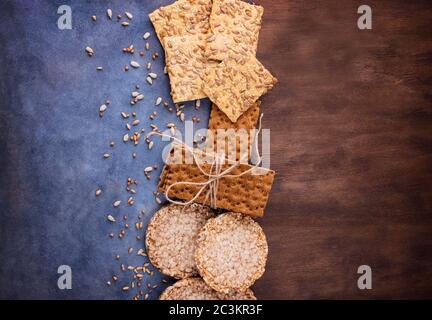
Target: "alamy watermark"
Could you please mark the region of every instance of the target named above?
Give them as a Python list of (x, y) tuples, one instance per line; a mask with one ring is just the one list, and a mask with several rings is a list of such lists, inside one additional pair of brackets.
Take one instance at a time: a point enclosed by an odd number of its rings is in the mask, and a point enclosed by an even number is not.
[(370, 6), (366, 5), (362, 5), (358, 7), (357, 13), (362, 15), (358, 18), (357, 23), (357, 25), (360, 30), (371, 30), (372, 28), (372, 10)]
[(66, 265), (60, 265), (57, 270), (57, 273), (61, 275), (58, 279), (57, 284), (58, 288), (62, 290), (67, 289), (69, 290), (72, 289), (72, 270), (70, 266)]
[(368, 289), (368, 290), (372, 289), (372, 270), (370, 266), (368, 265), (362, 265), (358, 267), (357, 272), (357, 273), (362, 275), (357, 279), (357, 285), (358, 289), (363, 290)]
[[(174, 135), (171, 130), (166, 130), (161, 133), (163, 141), (172, 141), (162, 150), (162, 158), (165, 163), (174, 164), (193, 164), (197, 157), (204, 162), (213, 163), (215, 158), (218, 157), (219, 164), (230, 164), (235, 163), (246, 164), (251, 163), (258, 166), (266, 168), (270, 168), (270, 129), (218, 129), (210, 130), (205, 128), (194, 131), (193, 125), (193, 121), (185, 121), (185, 129), (183, 133), (177, 129)], [(195, 155), (190, 152), (184, 152), (185, 145), (191, 149), (196, 150)], [(262, 171), (258, 170), (253, 174), (266, 174)], [(181, 145), (181, 148), (175, 148), (176, 145)], [(259, 136), (261, 136), (261, 142), (259, 142)]]

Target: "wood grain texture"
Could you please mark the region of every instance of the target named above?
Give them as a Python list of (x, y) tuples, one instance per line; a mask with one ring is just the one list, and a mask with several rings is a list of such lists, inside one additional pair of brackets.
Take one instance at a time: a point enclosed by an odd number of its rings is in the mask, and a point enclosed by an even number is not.
[[(263, 98), (264, 128), (271, 128), (271, 167), (278, 172), (264, 218), (260, 219), (269, 241), (269, 257), (266, 274), (253, 287), (259, 299), (295, 299), (324, 298), (328, 299), (399, 298), (432, 298), (432, 67), (432, 3), (428, 1), (366, 1), (373, 9), (373, 31), (360, 31), (357, 27), (357, 8), (363, 1), (335, 1), (266, 0), (257, 2), (265, 7), (264, 22), (258, 47), (258, 58), (279, 80), (279, 84)], [(373, 268), (373, 289), (361, 291), (357, 287), (357, 267), (364, 263)]]

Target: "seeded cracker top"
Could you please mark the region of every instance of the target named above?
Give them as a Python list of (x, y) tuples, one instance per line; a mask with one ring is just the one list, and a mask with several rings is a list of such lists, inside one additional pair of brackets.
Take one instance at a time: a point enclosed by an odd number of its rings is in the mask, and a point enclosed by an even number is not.
[(243, 293), (239, 293), (235, 292), (228, 294), (222, 294), (216, 291), (211, 288), (200, 278), (189, 278), (178, 281), (174, 284), (166, 289), (161, 295), (159, 299), (162, 300), (256, 300), (256, 299), (253, 293), (250, 289)]
[(243, 56), (256, 54), (258, 41), (262, 18), (264, 10), (262, 6), (250, 4), (239, 0), (214, 0), (210, 17), (210, 25), (213, 35), (209, 36), (207, 48), (209, 56), (212, 59), (223, 61), (227, 56), (227, 53), (235, 54)]
[(206, 96), (202, 89), (203, 77), (207, 66), (216, 65), (217, 63), (213, 61), (208, 61), (205, 55), (205, 36), (201, 34), (197, 35), (164, 37), (164, 43), (166, 58), (166, 65), (170, 80), (172, 98), (175, 103), (205, 98)]
[(203, 89), (212, 102), (216, 104), (228, 117), (232, 122), (236, 122), (239, 117), (247, 110), (249, 109), (258, 98), (272, 88), (277, 83), (277, 79), (254, 57), (251, 56), (243, 58), (231, 56), (215, 67), (207, 68), (204, 76)]
[(211, 12), (212, 4), (212, 0), (178, 0), (172, 4), (158, 9), (151, 13), (149, 17), (154, 27), (160, 42), (164, 45), (163, 39), (167, 36), (176, 36), (183, 35), (204, 34), (210, 31), (209, 18)]
[(240, 291), (244, 291), (252, 285), (264, 272), (268, 250), (266, 239), (261, 227), (251, 218), (238, 213), (226, 213), (218, 216), (209, 220), (201, 230), (198, 237), (195, 255), (196, 263), (200, 274), (208, 285), (219, 292), (229, 293), (231, 290)]
[(198, 274), (194, 259), (195, 245), (196, 238), (200, 229), (205, 223), (207, 219), (213, 216), (213, 212), (207, 207), (198, 204), (194, 204), (190, 206), (183, 206), (170, 204), (161, 208), (154, 216), (147, 227), (146, 240), (147, 251), (149, 258), (154, 266), (159, 269), (162, 273), (167, 274), (176, 278), (184, 278)]

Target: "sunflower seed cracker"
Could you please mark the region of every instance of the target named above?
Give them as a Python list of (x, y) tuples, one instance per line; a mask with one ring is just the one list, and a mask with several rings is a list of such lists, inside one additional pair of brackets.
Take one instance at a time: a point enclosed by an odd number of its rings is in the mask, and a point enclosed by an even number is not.
[(188, 1), (190, 0), (178, 0), (172, 4), (158, 9), (149, 14), (149, 17), (155, 29), (157, 35), (163, 46), (164, 44), (164, 38), (167, 36), (176, 36), (200, 34), (204, 34), (210, 31), (209, 18), (212, 6), (212, 1), (210, 0)]
[(260, 96), (264, 94), (269, 90), (277, 83), (277, 80), (255, 57), (250, 56), (246, 57), (232, 57), (222, 62), (215, 67), (206, 69), (203, 84), (203, 90), (214, 104), (215, 103), (228, 117), (232, 122), (236, 122), (239, 117), (257, 101)]
[(187, 36), (181, 36), (165, 37), (164, 43), (166, 58), (166, 65), (170, 80), (172, 98), (175, 103), (205, 98), (207, 96), (202, 89), (204, 72), (206, 68), (218, 64), (214, 61), (209, 61), (205, 55), (204, 47), (205, 47), (205, 35), (189, 35)]

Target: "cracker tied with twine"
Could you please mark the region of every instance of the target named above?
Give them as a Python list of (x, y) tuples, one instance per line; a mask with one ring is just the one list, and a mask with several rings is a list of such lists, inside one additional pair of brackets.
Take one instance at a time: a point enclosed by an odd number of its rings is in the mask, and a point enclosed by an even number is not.
[(221, 61), (225, 59), (229, 54), (244, 56), (250, 55), (255, 56), (257, 48), (259, 33), (261, 26), (262, 17), (264, 10), (262, 6), (250, 4), (239, 0), (213, 0), (213, 4), (210, 17), (210, 26), (212, 33), (208, 38), (207, 49), (209, 58)]
[[(186, 206), (195, 202), (201, 204), (208, 205), (212, 208), (220, 208), (253, 216), (263, 216), (275, 175), (273, 170), (266, 168), (260, 167), (262, 160), (259, 153), (257, 138), (261, 130), (261, 117), (259, 127), (255, 132), (254, 141), (254, 150), (257, 160), (254, 165), (244, 164), (242, 158), (236, 162), (226, 158), (224, 154), (210, 153), (188, 146), (175, 137), (159, 132), (153, 132), (149, 135), (158, 135), (162, 137), (167, 137), (173, 140), (174, 146), (172, 150), (178, 152), (171, 153), (162, 172), (158, 186), (158, 190), (164, 193), (167, 200), (172, 203)], [(173, 199), (175, 198), (188, 201), (178, 201)]]
[[(232, 177), (227, 175), (218, 179), (215, 186), (209, 184), (209, 177), (216, 172), (211, 173), (212, 166), (208, 164), (201, 165), (204, 170), (207, 170), (205, 175), (196, 164), (171, 164), (165, 166), (161, 175), (158, 190), (171, 198), (175, 198), (204, 204), (208, 204), (213, 201), (215, 207), (246, 214), (251, 216), (260, 217), (264, 215), (264, 211), (272, 185), (275, 173), (273, 170), (267, 170), (264, 174), (258, 175), (254, 175), (249, 171), (253, 166), (245, 164), (241, 164), (230, 171)], [(221, 170), (226, 170), (230, 167), (224, 164)], [(208, 194), (209, 189), (212, 194)]]

